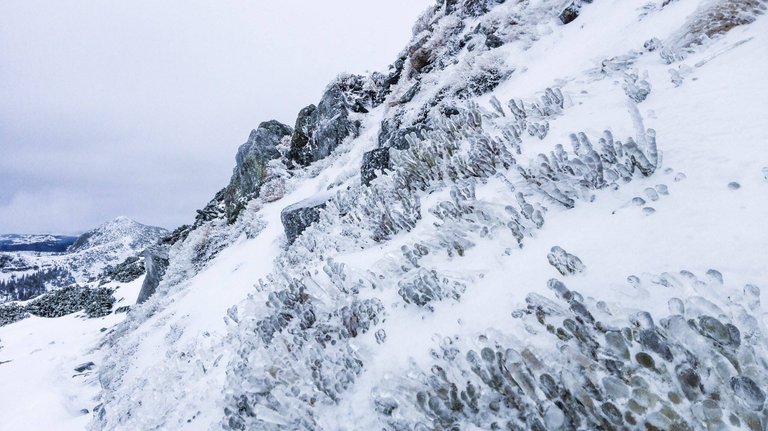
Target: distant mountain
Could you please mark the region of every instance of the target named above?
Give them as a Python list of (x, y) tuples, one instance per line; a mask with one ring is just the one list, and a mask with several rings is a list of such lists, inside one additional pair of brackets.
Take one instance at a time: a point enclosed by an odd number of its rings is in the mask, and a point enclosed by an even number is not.
[(75, 240), (67, 250), (69, 252), (81, 252), (86, 250), (107, 247), (113, 248), (118, 245), (134, 249), (143, 249), (155, 242), (159, 238), (167, 234), (167, 230), (162, 228), (144, 225), (125, 217), (121, 216), (105, 223), (83, 234)]
[(53, 253), (66, 251), (79, 238), (75, 236), (71, 236), (44, 234), (21, 235), (17, 234), (7, 234), (5, 235), (0, 235), (0, 252), (26, 251), (35, 252)]
[(164, 228), (144, 225), (125, 217), (118, 217), (91, 230), (78, 237), (71, 237), (51, 235), (5, 235), (0, 238), (0, 242), (13, 250), (0, 250), (0, 302), (28, 299), (59, 287), (73, 283), (86, 283), (111, 270), (131, 257), (135, 257), (147, 248), (169, 233)]
[[(386, 73), (338, 76), (317, 102), (301, 109), (293, 126), (263, 121), (237, 152), (232, 178), (197, 215), (194, 222), (155, 242), (164, 231), (119, 218), (81, 236), (66, 253), (43, 256), (15, 253), (33, 263), (66, 266), (76, 280), (93, 280), (87, 288), (65, 287), (23, 304), (0, 306), (0, 416), (7, 428), (64, 429), (76, 422), (87, 429), (238, 430), (419, 430), (768, 429), (768, 336), (766, 294), (768, 229), (764, 228), (768, 174), (765, 152), (768, 87), (763, 77), (768, 46), (767, 0), (616, 1), (566, 0), (436, 0), (415, 24), (412, 40)], [(99, 319), (35, 319), (16, 325), (26, 314), (53, 317), (80, 310)], [(48, 277), (67, 278), (53, 270)]]

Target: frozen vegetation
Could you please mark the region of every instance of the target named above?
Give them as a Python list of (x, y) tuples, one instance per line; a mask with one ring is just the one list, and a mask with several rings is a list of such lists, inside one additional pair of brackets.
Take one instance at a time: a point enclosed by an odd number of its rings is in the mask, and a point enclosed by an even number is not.
[[(79, 429), (387, 430), (768, 429), (768, 349), (766, 318), (768, 171), (765, 150), (768, 88), (762, 75), (768, 56), (768, 30), (765, 1), (553, 1), (441, 0), (415, 23), (412, 41), (386, 72), (338, 76), (318, 102), (301, 110), (294, 125), (262, 122), (238, 151), (232, 179), (197, 215), (194, 222), (145, 247), (94, 281), (101, 289), (70, 288), (39, 300), (1, 308), (0, 379), (20, 370), (33, 340), (59, 337), (81, 347), (82, 357), (66, 357), (49, 375), (77, 369), (76, 383), (50, 377), (68, 403), (37, 425)], [(73, 342), (51, 326), (58, 320), (87, 332)], [(39, 337), (21, 343), (17, 332), (32, 327)], [(103, 334), (90, 325), (103, 320)], [(98, 241), (96, 234), (74, 244)], [(15, 405), (3, 396), (0, 406)]]

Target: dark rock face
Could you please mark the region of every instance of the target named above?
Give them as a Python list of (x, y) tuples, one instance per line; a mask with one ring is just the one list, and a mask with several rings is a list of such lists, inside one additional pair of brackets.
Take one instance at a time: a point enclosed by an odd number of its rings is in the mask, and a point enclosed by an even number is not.
[(169, 264), (168, 248), (165, 246), (156, 246), (147, 249), (144, 253), (146, 271), (146, 275), (141, 290), (137, 299), (137, 304), (141, 304), (154, 294)]
[(326, 157), (348, 137), (357, 135), (360, 125), (349, 119), (350, 111), (350, 105), (340, 86), (336, 83), (331, 85), (323, 96), (317, 107), (311, 105), (303, 109), (297, 118), (296, 129), (292, 138), (291, 147), (288, 157), (297, 164), (305, 166)]
[(266, 166), (269, 161), (281, 157), (277, 147), (283, 138), (292, 134), (294, 129), (275, 120), (261, 123), (258, 128), (252, 131), (246, 143), (242, 144), (238, 150), (236, 157), (236, 164), (230, 185), (240, 196), (248, 196), (258, 195), (259, 188), (265, 177)]
[(308, 199), (289, 206), (282, 210), (281, 215), (281, 219), (289, 244), (292, 244), (303, 231), (311, 225), (319, 220), (320, 212), (326, 205), (329, 196), (323, 196)]
[(579, 16), (580, 10), (580, 4), (576, 2), (573, 2), (564, 9), (559, 16), (560, 21), (564, 24), (568, 24), (573, 21)]
[(289, 155), (290, 159), (302, 164), (303, 149), (309, 144), (310, 139), (315, 127), (315, 114), (317, 107), (313, 104), (303, 108), (299, 113), (295, 125), (294, 131), (291, 142), (291, 147)]
[(348, 137), (359, 134), (360, 124), (350, 118), (352, 113), (366, 113), (383, 102), (389, 91), (389, 87), (398, 81), (402, 66), (398, 66), (389, 76), (378, 74), (367, 77), (356, 75), (342, 76), (329, 86), (317, 106), (311, 104), (299, 112), (292, 138), (288, 159), (299, 165), (306, 166), (326, 157)]
[(505, 0), (465, 0), (462, 5), (464, 14), (471, 16), (480, 16), (490, 11), (490, 9), (494, 6), (505, 2)]
[(384, 170), (390, 167), (390, 155), (388, 147), (381, 147), (365, 153), (363, 157), (361, 172), (361, 181), (363, 185), (369, 185), (371, 181), (377, 177), (376, 171)]
[(91, 361), (80, 364), (74, 368), (74, 371), (81, 373), (92, 369), (95, 368), (95, 363)]

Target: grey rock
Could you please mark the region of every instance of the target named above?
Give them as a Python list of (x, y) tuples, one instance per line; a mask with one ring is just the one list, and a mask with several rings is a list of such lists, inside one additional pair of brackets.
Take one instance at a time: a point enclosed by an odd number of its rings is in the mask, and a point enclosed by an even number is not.
[(568, 24), (576, 19), (579, 15), (581, 6), (580, 7), (580, 3), (572, 2), (560, 13), (559, 17), (560, 21), (564, 24)]
[(382, 147), (369, 151), (364, 154), (361, 169), (361, 181), (363, 185), (369, 185), (371, 181), (377, 177), (377, 171), (381, 171), (390, 168), (390, 151), (388, 147)]
[(91, 361), (80, 364), (74, 368), (74, 370), (79, 373), (81, 373), (85, 371), (91, 370), (95, 367), (95, 363)]
[(252, 131), (247, 141), (239, 147), (236, 157), (236, 163), (230, 185), (240, 196), (249, 197), (254, 195), (258, 196), (259, 187), (264, 182), (266, 166), (269, 161), (281, 157), (277, 147), (283, 138), (292, 134), (294, 129), (275, 120), (261, 123), (258, 128)]
[(486, 35), (486, 39), (485, 44), (487, 47), (491, 49), (500, 47), (504, 45), (504, 42), (500, 37), (493, 33)]
[(146, 276), (144, 280), (137, 300), (137, 304), (141, 304), (151, 297), (155, 292), (169, 264), (169, 258), (168, 254), (169, 250), (168, 246), (162, 245), (158, 245), (153, 247), (148, 248), (144, 253), (146, 272)]
[(301, 233), (314, 223), (319, 221), (320, 211), (325, 208), (326, 203), (330, 196), (325, 195), (320, 196), (304, 200), (289, 206), (282, 210), (281, 215), (281, 219), (287, 239), (289, 244), (292, 244)]
[(368, 78), (357, 75), (348, 75), (339, 78), (328, 87), (317, 106), (310, 105), (300, 111), (292, 137), (290, 150), (288, 156), (291, 161), (299, 165), (306, 166), (326, 157), (348, 137), (359, 135), (360, 123), (350, 118), (352, 113), (367, 113), (369, 109), (381, 103), (389, 90), (389, 84), (391, 80), (385, 77), (378, 78), (374, 76)]

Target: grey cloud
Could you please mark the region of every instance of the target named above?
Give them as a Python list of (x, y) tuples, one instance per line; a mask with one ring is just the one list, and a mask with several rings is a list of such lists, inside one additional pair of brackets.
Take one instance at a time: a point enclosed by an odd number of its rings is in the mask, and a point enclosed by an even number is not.
[(0, 9), (0, 232), (78, 232), (118, 215), (126, 215), (147, 223), (171, 227), (190, 221), (195, 213), (230, 177), (236, 148), (261, 121), (275, 119), (291, 124), (300, 108), (319, 99), (326, 83), (339, 73), (384, 69), (407, 43), (413, 21), (432, 0), (235, 1), (167, 0), (98, 1), (84, 0), (4, 0)]

